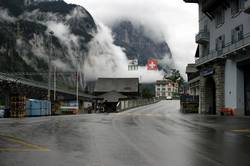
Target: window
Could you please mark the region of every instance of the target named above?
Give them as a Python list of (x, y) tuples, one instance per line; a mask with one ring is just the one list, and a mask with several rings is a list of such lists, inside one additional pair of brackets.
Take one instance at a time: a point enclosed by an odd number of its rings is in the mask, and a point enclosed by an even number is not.
[(157, 88), (158, 91), (160, 91), (160, 88)]
[(216, 40), (216, 51), (222, 51), (222, 50), (225, 46), (225, 35), (223, 35), (219, 36)]
[(171, 91), (171, 88), (168, 88), (168, 91)]
[(204, 32), (208, 32), (208, 27), (207, 23), (208, 25), (207, 21), (204, 26)]
[(234, 16), (238, 14), (241, 10), (242, 9), (244, 9), (244, 1), (246, 0), (231, 0), (231, 12), (232, 16)]
[(243, 39), (243, 25), (239, 25), (241, 26), (238, 26), (232, 30), (232, 43), (237, 43), (235, 42), (239, 41)]
[(216, 27), (218, 27), (223, 24), (224, 24), (225, 20), (225, 16), (224, 9), (220, 8), (218, 8), (215, 14), (215, 19)]
[(207, 56), (209, 53), (209, 45), (201, 45), (200, 47), (202, 50), (202, 57)]

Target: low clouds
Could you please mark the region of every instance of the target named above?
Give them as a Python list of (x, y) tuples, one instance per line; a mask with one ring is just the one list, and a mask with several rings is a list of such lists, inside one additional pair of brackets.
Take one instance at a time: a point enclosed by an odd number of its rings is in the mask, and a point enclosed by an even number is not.
[(128, 71), (128, 60), (122, 48), (118, 46), (114, 45), (114, 40), (111, 33), (110, 29), (106, 26), (101, 23), (97, 23), (98, 32), (97, 33), (89, 44), (89, 51), (88, 55), (85, 60), (84, 68), (81, 70), (84, 72), (86, 80), (95, 80), (99, 77), (124, 77), (122, 78), (131, 77), (135, 77), (140, 78), (140, 82), (148, 83), (153, 82), (159, 79), (162, 79), (163, 75), (162, 71), (147, 71), (146, 67), (139, 67), (137, 71)]
[(124, 1), (120, 0), (66, 0), (66, 2), (78, 4), (84, 7), (93, 15), (95, 19), (102, 21), (105, 25), (111, 26), (117, 22), (121, 20), (128, 19), (135, 23), (137, 23), (146, 26), (146, 30), (149, 37), (155, 40), (159, 40), (160, 41), (165, 40), (169, 45), (172, 52), (175, 63), (177, 67), (183, 75), (185, 72), (185, 68), (186, 64), (194, 62), (194, 56), (196, 49), (195, 38), (194, 40), (195, 35), (198, 31), (198, 9), (197, 5), (184, 3), (182, 0), (175, 1), (171, 0), (157, 0), (159, 1), (151, 0), (128, 0)]
[(17, 21), (15, 20), (17, 19), (9, 15), (9, 13), (7, 9), (4, 9), (0, 7), (0, 21), (13, 22)]

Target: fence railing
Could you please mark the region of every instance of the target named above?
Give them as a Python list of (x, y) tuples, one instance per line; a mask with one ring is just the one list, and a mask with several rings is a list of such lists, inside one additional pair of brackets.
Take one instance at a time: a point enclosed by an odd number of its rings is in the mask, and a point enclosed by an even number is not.
[(117, 105), (117, 110), (118, 112), (134, 108), (142, 106), (146, 106), (147, 105), (156, 103), (160, 101), (159, 99), (153, 98), (151, 99), (138, 99), (128, 100), (124, 100), (120, 101)]

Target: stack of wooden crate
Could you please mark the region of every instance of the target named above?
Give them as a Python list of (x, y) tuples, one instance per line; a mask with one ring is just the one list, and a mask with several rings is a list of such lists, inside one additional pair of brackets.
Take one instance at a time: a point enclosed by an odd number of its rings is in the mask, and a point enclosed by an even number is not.
[(26, 100), (27, 100), (25, 96), (12, 96), (11, 99), (11, 107), (10, 114), (12, 118), (20, 118), (25, 116), (26, 114)]

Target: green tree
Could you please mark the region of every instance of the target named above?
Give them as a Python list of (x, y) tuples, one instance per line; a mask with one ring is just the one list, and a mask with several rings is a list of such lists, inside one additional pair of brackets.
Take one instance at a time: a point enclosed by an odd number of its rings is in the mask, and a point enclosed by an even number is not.
[(142, 97), (145, 98), (153, 98), (154, 96), (154, 94), (150, 91), (151, 90), (147, 88), (143, 88), (142, 93)]
[(174, 69), (172, 72), (171, 76), (167, 77), (164, 78), (167, 79), (168, 79), (175, 83), (178, 83), (179, 91), (180, 93), (180, 88), (181, 90), (184, 86), (185, 81), (183, 77), (181, 75), (179, 71), (179, 70)]

